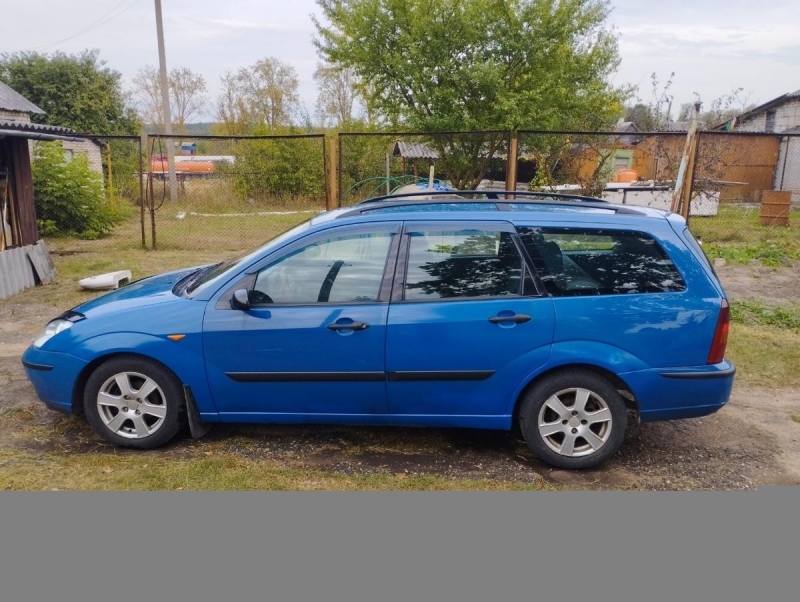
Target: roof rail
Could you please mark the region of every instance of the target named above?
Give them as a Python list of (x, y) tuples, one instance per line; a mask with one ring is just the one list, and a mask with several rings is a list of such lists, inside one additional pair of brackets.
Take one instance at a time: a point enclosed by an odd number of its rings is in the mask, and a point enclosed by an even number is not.
[[(350, 217), (385, 207), (410, 207), (448, 203), (448, 199), (454, 203), (477, 204), (494, 203), (499, 211), (510, 211), (509, 203), (526, 203), (551, 206), (564, 206), (611, 211), (622, 214), (645, 215), (645, 212), (628, 205), (621, 205), (604, 200), (586, 196), (556, 193), (519, 191), (465, 191), (457, 190), (451, 191), (429, 190), (395, 195), (384, 195), (361, 202), (338, 215), (337, 218)], [(479, 195), (484, 198), (466, 198), (461, 195)]]
[[(384, 201), (402, 200), (411, 197), (423, 197), (422, 200), (433, 200), (423, 198), (434, 195), (438, 197), (445, 196), (452, 196), (459, 198), (463, 195), (483, 195), (487, 198), (478, 200), (499, 200), (499, 195), (521, 196), (535, 198), (553, 198), (563, 200), (572, 200), (582, 202), (609, 203), (608, 201), (594, 197), (579, 195), (549, 192), (529, 191), (487, 190), (448, 190), (426, 189), (418, 192), (412, 192), (397, 194), (382, 195), (361, 201), (358, 205)], [(462, 199), (466, 200), (475, 200), (477, 199)]]

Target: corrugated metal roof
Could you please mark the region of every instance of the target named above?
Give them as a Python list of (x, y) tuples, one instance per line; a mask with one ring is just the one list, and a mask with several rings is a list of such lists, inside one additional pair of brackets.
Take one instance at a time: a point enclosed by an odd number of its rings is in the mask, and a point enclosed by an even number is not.
[(402, 141), (397, 141), (394, 148), (393, 153), (394, 156), (399, 156), (406, 159), (428, 159), (435, 160), (439, 158), (439, 154), (424, 143), (410, 143)]
[(3, 82), (0, 82), (0, 109), (11, 111), (21, 112), (31, 114), (44, 114), (45, 112)]
[(74, 130), (64, 127), (15, 121), (0, 120), (0, 136), (23, 137), (32, 139), (47, 140), (78, 140), (82, 139)]

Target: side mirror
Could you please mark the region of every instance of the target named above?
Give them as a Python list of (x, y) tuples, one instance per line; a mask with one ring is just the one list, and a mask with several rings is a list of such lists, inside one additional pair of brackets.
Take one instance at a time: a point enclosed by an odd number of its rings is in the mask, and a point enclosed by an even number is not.
[(250, 303), (247, 289), (237, 289), (234, 293), (231, 299), (231, 307), (238, 310), (245, 311), (250, 310)]

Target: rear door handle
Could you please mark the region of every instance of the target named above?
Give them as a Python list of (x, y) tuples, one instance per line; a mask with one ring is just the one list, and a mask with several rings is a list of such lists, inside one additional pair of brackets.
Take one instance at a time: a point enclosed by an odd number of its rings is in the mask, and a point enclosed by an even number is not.
[(355, 322), (343, 323), (338, 323), (338, 322), (327, 325), (327, 328), (332, 331), (348, 330), (361, 331), (366, 330), (369, 326), (369, 324), (365, 322)]
[(503, 315), (493, 316), (488, 319), (490, 323), (496, 324), (507, 323), (512, 323), (519, 324), (528, 322), (532, 319), (530, 315), (524, 314), (515, 314), (513, 315)]

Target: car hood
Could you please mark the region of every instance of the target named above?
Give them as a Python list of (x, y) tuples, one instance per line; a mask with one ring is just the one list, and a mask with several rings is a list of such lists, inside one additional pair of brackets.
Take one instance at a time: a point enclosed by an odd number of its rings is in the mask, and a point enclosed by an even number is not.
[(124, 307), (136, 307), (157, 304), (170, 300), (175, 299), (172, 289), (178, 281), (205, 266), (195, 266), (195, 267), (174, 271), (142, 279), (75, 307), (72, 311), (86, 315), (94, 313), (99, 313), (106, 309), (110, 304), (114, 304), (114, 309), (120, 309)]

